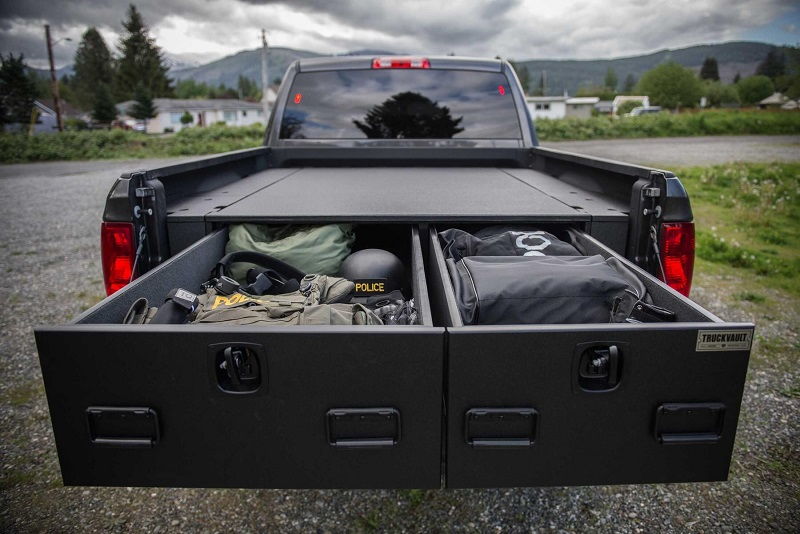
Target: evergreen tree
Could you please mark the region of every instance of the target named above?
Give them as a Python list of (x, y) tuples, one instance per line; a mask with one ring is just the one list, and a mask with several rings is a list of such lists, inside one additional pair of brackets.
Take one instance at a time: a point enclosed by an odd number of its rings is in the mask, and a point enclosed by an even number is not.
[(157, 109), (155, 106), (149, 91), (141, 84), (138, 84), (135, 89), (134, 103), (128, 108), (127, 113), (132, 117), (139, 120), (143, 120), (145, 124), (145, 132), (146, 130), (147, 120), (153, 118), (157, 115)]
[(135, 6), (130, 4), (127, 14), (127, 20), (122, 22), (125, 32), (117, 46), (121, 56), (117, 63), (117, 67), (114, 79), (114, 94), (118, 101), (131, 99), (134, 94), (137, 84), (142, 84), (152, 97), (167, 97), (172, 96), (173, 89), (171, 85), (172, 80), (167, 77), (168, 68), (160, 48), (155, 43), (154, 39), (150, 37), (141, 15)]
[(93, 120), (99, 123), (107, 124), (113, 122), (117, 117), (117, 111), (108, 83), (101, 83), (94, 91), (94, 100), (92, 106), (92, 111), (91, 115)]
[(188, 110), (185, 110), (183, 114), (181, 115), (180, 120), (181, 124), (185, 126), (189, 125), (189, 124), (193, 123), (194, 119), (191, 113), (188, 112)]
[(756, 75), (762, 75), (774, 80), (778, 77), (784, 75), (786, 72), (786, 59), (784, 54), (774, 47), (768, 53), (764, 60), (759, 64), (756, 70)]
[(526, 66), (522, 66), (516, 62), (509, 60), (510, 65), (511, 64), (515, 71), (525, 94), (528, 94), (530, 89), (530, 74)]
[(238, 90), (238, 95), (240, 99), (246, 99), (251, 100), (255, 99), (259, 92), (259, 88), (253, 80), (242, 75), (239, 75), (238, 80), (237, 86)]
[(74, 64), (74, 75), (70, 85), (74, 90), (74, 98), (76, 105), (82, 109), (93, 109), (98, 100), (98, 95), (103, 86), (105, 91), (112, 84), (113, 66), (111, 54), (104, 40), (96, 28), (90, 27), (84, 33), (75, 55)]
[(737, 72), (733, 80), (733, 83), (736, 84), (741, 80), (741, 76), (739, 72)]
[(618, 78), (613, 68), (609, 67), (606, 73), (604, 82), (604, 86), (614, 91), (616, 90), (618, 83)]
[(16, 57), (11, 53), (6, 57), (0, 54), (0, 130), (5, 124), (14, 123), (21, 123), (26, 124), (30, 122), (33, 105), (36, 94), (36, 86), (27, 73), (23, 55)]
[(636, 79), (632, 74), (628, 74), (625, 79), (623, 87), (623, 93), (629, 94), (632, 93), (636, 85)]
[(717, 60), (713, 57), (706, 57), (701, 67), (699, 75), (700, 79), (707, 80), (716, 81), (720, 80)]

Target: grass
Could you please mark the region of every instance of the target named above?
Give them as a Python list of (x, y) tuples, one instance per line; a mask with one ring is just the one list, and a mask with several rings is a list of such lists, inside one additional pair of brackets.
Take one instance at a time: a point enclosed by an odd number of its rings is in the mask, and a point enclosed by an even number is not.
[[(61, 160), (77, 160), (166, 157), (211, 154), (260, 146), (263, 142), (264, 127), (257, 124), (244, 127), (232, 127), (217, 125), (204, 128), (187, 128), (173, 135), (156, 136), (130, 131), (117, 130), (105, 131), (76, 131), (28, 136), (22, 134), (0, 133), (0, 162), (9, 163)], [(570, 118), (554, 120), (541, 119), (535, 122), (539, 139), (545, 141), (709, 135), (772, 134), (800, 134), (800, 112), (784, 112), (715, 110), (694, 113), (672, 114), (667, 113), (629, 118), (594, 117), (587, 119)]]
[(263, 142), (264, 127), (258, 124), (244, 127), (231, 127), (216, 125), (204, 128), (188, 128), (173, 135), (153, 136), (137, 132), (120, 130), (100, 131), (77, 131), (29, 136), (20, 134), (0, 133), (0, 162), (9, 163), (58, 160), (79, 160), (166, 157), (211, 154), (260, 146)]
[(539, 141), (551, 141), (659, 137), (674, 137), (712, 135), (800, 134), (800, 113), (792, 112), (741, 111), (737, 110), (710, 110), (693, 113), (670, 114), (662, 113), (637, 117), (618, 117), (600, 116), (587, 119), (569, 118), (552, 120), (548, 119), (540, 119), (535, 122)]
[[(690, 195), (696, 222), (697, 234), (697, 258), (711, 263), (731, 267), (769, 287), (785, 291), (795, 297), (800, 296), (800, 164), (792, 163), (771, 164), (736, 163), (709, 167), (694, 167), (675, 170)], [(765, 296), (753, 291), (737, 292), (736, 299), (756, 303), (764, 302)]]

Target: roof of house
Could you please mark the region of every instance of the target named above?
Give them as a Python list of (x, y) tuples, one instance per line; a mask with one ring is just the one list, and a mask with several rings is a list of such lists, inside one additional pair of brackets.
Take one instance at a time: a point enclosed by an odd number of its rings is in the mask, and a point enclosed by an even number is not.
[(564, 96), (527, 96), (525, 101), (532, 103), (538, 103), (561, 102), (565, 102), (568, 97)]
[(778, 92), (776, 92), (771, 95), (765, 98), (758, 103), (764, 105), (780, 105), (786, 102), (789, 98)]
[(567, 104), (571, 105), (592, 104), (596, 104), (600, 101), (599, 97), (569, 97), (567, 100)]
[[(207, 111), (219, 110), (223, 111), (246, 110), (263, 110), (262, 103), (257, 103), (234, 99), (178, 99), (156, 98), (152, 101), (159, 112)], [(124, 112), (136, 101), (130, 100), (117, 104), (117, 107)]]

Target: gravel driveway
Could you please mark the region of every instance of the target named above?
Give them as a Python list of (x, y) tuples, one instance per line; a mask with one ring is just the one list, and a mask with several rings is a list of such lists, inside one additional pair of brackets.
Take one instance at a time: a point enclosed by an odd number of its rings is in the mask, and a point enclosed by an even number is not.
[(760, 162), (785, 161), (800, 161), (800, 136), (784, 135), (786, 136), (719, 136), (667, 138), (626, 139), (579, 141), (543, 142), (542, 146), (620, 161), (654, 165), (659, 167), (678, 166), (694, 166), (720, 164), (735, 161)]
[[(798, 459), (798, 387), (797, 328), (800, 321), (795, 304), (776, 294), (775, 311), (766, 319), (729, 296), (737, 280), (697, 274), (694, 298), (728, 320), (759, 320), (763, 341), (757, 344), (749, 373), (730, 479), (726, 483), (443, 491), (198, 490), (131, 488), (62, 488), (31, 326), (62, 323), (103, 296), (99, 258), (98, 231), (104, 198), (115, 176), (127, 169), (157, 166), (158, 162), (129, 162), (50, 163), (0, 167), (0, 302), (0, 462), (0, 531), (38, 531), (330, 531), (410, 530), (419, 531), (577, 531), (588, 530), (623, 532), (679, 531), (706, 532), (800, 530), (800, 469)], [(768, 343), (773, 337), (791, 335), (794, 349), (786, 351)]]

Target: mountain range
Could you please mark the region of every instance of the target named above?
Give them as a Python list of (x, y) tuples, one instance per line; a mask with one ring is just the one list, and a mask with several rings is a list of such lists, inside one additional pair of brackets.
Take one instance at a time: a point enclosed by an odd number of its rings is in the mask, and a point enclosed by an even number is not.
[[(602, 86), (608, 68), (612, 68), (618, 77), (620, 90), (629, 73), (637, 80), (646, 72), (664, 61), (673, 60), (697, 72), (706, 57), (715, 57), (718, 63), (720, 76), (723, 82), (730, 83), (737, 74), (744, 77), (754, 74), (757, 66), (775, 45), (760, 42), (735, 41), (723, 43), (699, 45), (674, 49), (666, 49), (647, 54), (609, 59), (571, 60), (532, 59), (516, 61), (518, 65), (528, 68), (531, 87), (537, 87), (544, 73), (547, 95), (559, 95), (565, 92), (574, 95), (581, 87)], [(208, 63), (191, 66), (184, 62), (175, 60), (169, 75), (178, 80), (190, 79), (215, 86), (223, 84), (229, 87), (236, 87), (240, 74), (260, 84), (261, 76), (261, 49), (252, 49), (239, 52)], [(282, 77), (286, 69), (294, 60), (326, 55), (310, 51), (279, 47), (271, 47), (268, 52), (268, 65), (270, 82)], [(396, 52), (381, 50), (357, 50), (342, 55), (403, 55)], [(72, 64), (56, 70), (59, 77), (63, 74), (72, 74)], [(33, 69), (47, 77), (45, 70)]]
[[(569, 60), (532, 59), (517, 61), (518, 65), (528, 67), (531, 87), (537, 86), (543, 72), (546, 80), (546, 95), (560, 95), (566, 91), (574, 95), (579, 88), (602, 85), (608, 68), (612, 68), (618, 77), (620, 88), (629, 74), (638, 80), (643, 73), (665, 61), (674, 60), (698, 73), (705, 57), (713, 57), (717, 60), (722, 81), (728, 83), (732, 82), (737, 73), (744, 77), (754, 74), (757, 66), (774, 46), (766, 43), (742, 41), (702, 45), (674, 49), (665, 49), (649, 54), (609, 59)], [(260, 49), (246, 50), (200, 66), (172, 70), (170, 74), (178, 80), (191, 79), (213, 85), (224, 84), (231, 87), (236, 87), (239, 74), (248, 77), (255, 81), (260, 81)], [(268, 60), (270, 81), (281, 77), (290, 63), (296, 59), (323, 56), (315, 52), (285, 48), (275, 47), (269, 49)], [(345, 55), (398, 55), (393, 52), (376, 50), (358, 50)]]

